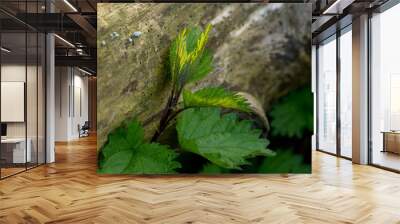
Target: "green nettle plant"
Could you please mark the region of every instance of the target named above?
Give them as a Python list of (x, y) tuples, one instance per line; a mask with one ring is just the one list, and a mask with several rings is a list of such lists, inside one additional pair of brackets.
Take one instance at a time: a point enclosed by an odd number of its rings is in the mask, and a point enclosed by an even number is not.
[(305, 87), (292, 91), (279, 102), (273, 105), (270, 113), (270, 117), (272, 118), (271, 127), (271, 132), (272, 136), (282, 136), (290, 138), (296, 138), (300, 139), (304, 137), (305, 134), (313, 132), (313, 97), (311, 91), (309, 87)]
[[(169, 68), (169, 79), (172, 83), (171, 91), (165, 109), (162, 111), (158, 128), (149, 142), (144, 139), (144, 131), (139, 122), (135, 120), (128, 122), (109, 134), (108, 140), (100, 152), (99, 172), (114, 174), (159, 174), (180, 172), (182, 167), (191, 165), (195, 160), (200, 162), (202, 167), (195, 172), (214, 173), (221, 173), (242, 170), (244, 166), (251, 164), (251, 160), (275, 155), (275, 153), (267, 148), (269, 141), (262, 137), (262, 130), (254, 128), (253, 121), (238, 118), (240, 113), (259, 115), (268, 130), (268, 124), (264, 112), (249, 94), (238, 93), (230, 91), (221, 87), (206, 87), (194, 92), (186, 88), (188, 84), (201, 80), (213, 70), (213, 56), (206, 47), (211, 26), (209, 25), (202, 31), (198, 28), (183, 29), (172, 43), (169, 52), (168, 62)], [(166, 144), (160, 144), (160, 138), (171, 128), (175, 133), (172, 138), (168, 140)]]

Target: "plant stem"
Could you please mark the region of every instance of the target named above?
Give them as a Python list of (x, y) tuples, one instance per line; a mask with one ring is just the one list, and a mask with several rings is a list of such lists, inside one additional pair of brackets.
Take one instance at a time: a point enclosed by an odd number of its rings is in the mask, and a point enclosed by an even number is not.
[(175, 98), (175, 88), (173, 88), (170, 95), (166, 106), (163, 111), (160, 121), (159, 125), (151, 140), (153, 142), (155, 142), (161, 134), (166, 127), (168, 119), (169, 116), (175, 106), (174, 104)]
[[(160, 121), (159, 125), (156, 131), (151, 140), (151, 142), (156, 142), (159, 137), (168, 125), (171, 120), (177, 116), (183, 109), (175, 111), (174, 113), (174, 110), (178, 103), (179, 99), (180, 96), (183, 90), (184, 85), (179, 86), (177, 91), (176, 88), (176, 83), (174, 83), (172, 88), (170, 97), (169, 97), (168, 101), (161, 118)], [(169, 115), (173, 114), (172, 115), (172, 116)]]

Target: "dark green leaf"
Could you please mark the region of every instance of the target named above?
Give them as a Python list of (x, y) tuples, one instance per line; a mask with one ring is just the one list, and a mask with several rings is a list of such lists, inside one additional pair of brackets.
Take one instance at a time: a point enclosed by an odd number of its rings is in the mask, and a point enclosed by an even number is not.
[(197, 43), (198, 40), (202, 32), (200, 28), (198, 27), (191, 27), (193, 28), (189, 28), (187, 35), (186, 43), (187, 47), (187, 51), (190, 52), (194, 51), (196, 47)]
[(114, 154), (109, 158), (106, 160), (101, 170), (103, 172), (101, 173), (114, 174), (122, 174), (127, 167), (127, 166), (130, 162), (133, 152), (132, 150), (123, 150), (125, 151), (120, 151)]
[(240, 166), (248, 163), (247, 159), (257, 156), (264, 155), (262, 156), (273, 155), (275, 153), (265, 147), (269, 144), (268, 140), (260, 138), (261, 131), (256, 129), (252, 129), (250, 121), (238, 121), (236, 114), (232, 113), (225, 115), (221, 117), (219, 108), (192, 108), (186, 110), (178, 117), (177, 128), (179, 143), (183, 149), (202, 156), (220, 167), (231, 169), (240, 169)]
[(277, 150), (275, 157), (266, 157), (263, 161), (259, 168), (259, 173), (311, 173), (311, 164), (303, 164), (303, 156), (295, 154), (289, 149), (285, 150)]
[(309, 131), (312, 132), (313, 128), (313, 99), (312, 94), (309, 88), (304, 88), (292, 92), (285, 97), (279, 102), (273, 106), (270, 113), (271, 118), (271, 131), (272, 135), (276, 136), (295, 137), (299, 138), (303, 137), (305, 131)]
[(116, 174), (158, 174), (175, 173), (175, 169), (180, 168), (180, 164), (173, 160), (177, 157), (177, 153), (170, 149), (166, 146), (155, 143), (150, 144), (146, 143), (141, 145), (137, 148), (133, 150), (127, 150), (119, 152), (110, 157), (105, 163), (102, 170), (103, 173)]
[(127, 134), (126, 136), (127, 140), (131, 147), (135, 148), (142, 144), (144, 139), (144, 131), (139, 122), (135, 121), (134, 121), (127, 125)]
[(178, 62), (177, 47), (177, 40), (174, 40), (171, 45), (169, 52), (168, 64), (170, 67), (170, 71), (168, 74), (172, 77), (168, 77), (175, 83), (177, 79)]
[(114, 154), (121, 151), (128, 150), (130, 147), (130, 145), (126, 138), (125, 133), (125, 129), (121, 128), (117, 128), (114, 132), (110, 133), (109, 138), (108, 136), (108, 141), (102, 150), (103, 155), (105, 159), (109, 158), (110, 157)]
[(144, 131), (140, 124), (137, 120), (133, 120), (128, 123), (123, 125), (115, 130), (109, 134), (108, 142), (107, 142), (102, 150), (103, 155), (105, 159), (109, 158), (114, 154), (121, 151), (128, 150), (132, 149), (137, 147), (143, 143), (144, 135)]
[(214, 164), (210, 163), (206, 164), (205, 164), (201, 172), (201, 173), (206, 174), (214, 174), (229, 173), (229, 170), (224, 168), (222, 168)]
[(200, 80), (207, 76), (213, 69), (213, 57), (211, 53), (206, 49), (205, 49), (202, 55), (194, 62), (192, 64), (189, 68), (190, 76), (189, 74), (186, 80), (187, 83), (192, 83)]
[(144, 131), (137, 120), (135, 120), (117, 129), (109, 135), (109, 140), (102, 150), (103, 157), (101, 159), (100, 166), (100, 173), (117, 174), (153, 174), (174, 173), (176, 169), (180, 167), (180, 164), (174, 160), (177, 156), (177, 154), (166, 146), (154, 143), (149, 144), (144, 142)]

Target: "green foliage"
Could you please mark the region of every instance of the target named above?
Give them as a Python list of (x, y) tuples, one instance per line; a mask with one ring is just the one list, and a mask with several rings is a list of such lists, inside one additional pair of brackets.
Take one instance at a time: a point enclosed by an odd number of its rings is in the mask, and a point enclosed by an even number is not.
[(224, 168), (222, 168), (216, 165), (211, 163), (208, 163), (204, 165), (202, 170), (201, 173), (204, 174), (214, 174), (229, 173), (229, 170)]
[(177, 154), (167, 146), (161, 145), (157, 143), (145, 143), (143, 139), (143, 134), (144, 132), (138, 121), (132, 121), (127, 125), (120, 127), (109, 135), (109, 140), (102, 150), (103, 160), (100, 164), (102, 164), (100, 171), (101, 173), (116, 174), (125, 174), (123, 173), (132, 174), (140, 174), (144, 173), (149, 174), (174, 173), (176, 169), (180, 167), (180, 164), (174, 160), (177, 156)]
[(180, 164), (173, 160), (176, 158), (177, 154), (166, 146), (155, 143), (150, 144), (146, 143), (139, 146), (139, 147), (128, 150), (120, 151), (114, 154), (108, 159), (106, 160), (102, 169), (102, 173), (119, 174), (160, 174), (175, 173), (175, 169), (179, 168)]
[(184, 90), (183, 95), (183, 101), (185, 107), (218, 107), (237, 110), (245, 112), (250, 112), (251, 110), (249, 104), (245, 98), (241, 96), (236, 93), (226, 90), (220, 87), (207, 87), (193, 93), (187, 90)]
[(248, 164), (247, 159), (257, 156), (271, 156), (275, 153), (266, 148), (269, 143), (267, 139), (260, 138), (261, 131), (257, 129), (252, 129), (252, 122), (247, 120), (242, 121), (238, 121), (236, 114), (232, 113), (221, 116), (219, 108), (191, 108), (186, 110), (179, 115), (177, 123), (177, 128), (179, 143), (183, 150), (186, 150), (202, 156), (220, 167), (230, 169), (241, 169), (240, 166)]
[(200, 80), (207, 76), (212, 70), (213, 68), (213, 57), (209, 50), (205, 49), (200, 57), (194, 61), (188, 69), (188, 73), (191, 74), (181, 80), (183, 80), (187, 83), (192, 83)]
[(258, 117), (262, 122), (267, 132), (269, 131), (270, 127), (270, 125), (267, 117), (263, 107), (261, 103), (257, 98), (250, 94), (245, 92), (238, 92), (236, 94), (245, 99), (247, 104), (248, 104), (250, 109), (252, 113), (258, 116)]
[(275, 157), (266, 157), (263, 161), (259, 168), (259, 173), (311, 173), (311, 164), (303, 164), (303, 156), (294, 154), (292, 150), (288, 149), (283, 150), (277, 150)]
[(113, 154), (121, 151), (128, 150), (131, 148), (137, 148), (143, 141), (144, 136), (144, 132), (140, 125), (138, 121), (133, 121), (125, 127), (121, 127), (117, 128), (114, 132), (110, 133), (108, 141), (108, 145), (107, 143), (102, 151), (104, 158), (110, 158)]
[(191, 82), (197, 81), (205, 77), (213, 69), (212, 60), (212, 55), (205, 48), (208, 41), (208, 35), (211, 29), (211, 25), (208, 25), (202, 33), (199, 28), (195, 27), (190, 29), (183, 29), (171, 45), (169, 52), (169, 57), (170, 73), (175, 89), (183, 88), (184, 85)]
[(272, 119), (271, 124), (272, 130), (271, 134), (274, 136), (285, 136), (290, 138), (294, 137), (298, 138), (302, 138), (306, 131), (312, 132), (313, 128), (313, 99), (312, 94), (309, 88), (303, 88), (292, 92), (285, 97), (279, 102), (273, 106), (271, 110), (270, 115)]

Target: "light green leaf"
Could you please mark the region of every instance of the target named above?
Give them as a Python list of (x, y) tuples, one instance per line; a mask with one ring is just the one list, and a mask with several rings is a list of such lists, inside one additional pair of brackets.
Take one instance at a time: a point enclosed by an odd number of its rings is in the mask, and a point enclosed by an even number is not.
[(245, 98), (233, 92), (224, 89), (220, 87), (207, 87), (193, 93), (187, 90), (184, 90), (183, 95), (183, 101), (185, 107), (220, 107), (229, 109), (233, 109), (246, 112), (250, 112), (250, 106)]
[(220, 167), (231, 169), (240, 169), (240, 166), (248, 164), (247, 159), (257, 156), (273, 156), (274, 152), (266, 148), (270, 141), (260, 138), (261, 131), (257, 129), (252, 129), (251, 122), (246, 120), (242, 121), (238, 121), (236, 114), (232, 113), (221, 116), (219, 108), (190, 108), (181, 113), (178, 118), (177, 125), (178, 138), (182, 149), (195, 153), (202, 156)]
[(102, 170), (103, 173), (116, 174), (160, 174), (175, 173), (175, 169), (180, 168), (180, 164), (174, 160), (177, 156), (177, 154), (166, 146), (154, 143), (149, 144), (144, 144), (133, 150), (127, 150), (119, 152), (115, 154), (106, 161)]
[(313, 128), (313, 97), (310, 88), (303, 88), (298, 90), (293, 91), (286, 96), (280, 101), (273, 106), (270, 113), (271, 118), (271, 131), (272, 135), (277, 136), (281, 136), (302, 138), (306, 130), (307, 131), (312, 132)]

